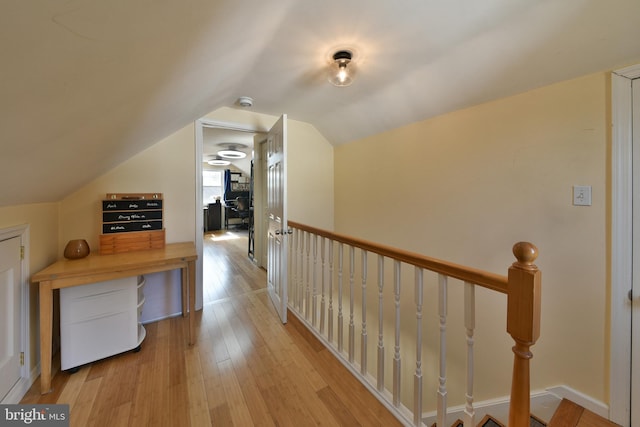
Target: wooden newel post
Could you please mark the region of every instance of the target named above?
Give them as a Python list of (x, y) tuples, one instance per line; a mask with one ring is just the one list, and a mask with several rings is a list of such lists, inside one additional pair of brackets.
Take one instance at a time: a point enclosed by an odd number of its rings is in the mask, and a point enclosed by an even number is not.
[(524, 241), (514, 244), (513, 253), (517, 259), (508, 270), (508, 278), (507, 332), (511, 335), (515, 342), (513, 349), (514, 359), (508, 427), (524, 427), (530, 425), (530, 370), (529, 361), (533, 356), (530, 350), (540, 336), (541, 284), (541, 274), (534, 262), (538, 255), (538, 249), (532, 244)]

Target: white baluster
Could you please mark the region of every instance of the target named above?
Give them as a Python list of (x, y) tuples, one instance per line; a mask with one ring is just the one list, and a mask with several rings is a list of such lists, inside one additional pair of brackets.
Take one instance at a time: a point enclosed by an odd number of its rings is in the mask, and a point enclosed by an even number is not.
[(292, 271), (290, 279), (291, 279), (292, 297), (293, 305), (299, 312), (299, 305), (297, 305), (298, 301), (297, 297), (298, 293), (297, 280), (297, 243), (299, 231), (295, 228), (295, 232), (289, 242), (290, 245), (289, 258), (291, 261), (291, 267)]
[(423, 295), (424, 288), (423, 283), (423, 269), (416, 267), (415, 270), (415, 293), (416, 315), (416, 368), (414, 376), (414, 425), (419, 426), (422, 422), (421, 418), (422, 410), (422, 399), (423, 391), (422, 384), (423, 380), (421, 367), (422, 361), (422, 317)]
[(385, 386), (384, 381), (384, 352), (383, 329), (383, 296), (384, 274), (384, 256), (380, 255), (378, 257), (378, 288), (379, 292), (378, 299), (378, 345), (377, 378), (377, 390), (382, 392)]
[(339, 289), (338, 296), (338, 350), (341, 354), (343, 350), (343, 328), (344, 324), (343, 315), (343, 304), (342, 300), (343, 292), (343, 243), (339, 243), (338, 266), (338, 285)]
[(355, 268), (354, 257), (354, 252), (355, 248), (351, 245), (349, 248), (350, 277), (349, 281), (350, 299), (350, 306), (349, 329), (349, 344), (348, 348), (349, 354), (349, 362), (352, 363), (354, 362), (355, 345), (355, 336), (354, 313), (354, 272)]
[(321, 293), (320, 316), (320, 333), (324, 335), (325, 323), (325, 271), (326, 267), (325, 260), (325, 238), (320, 236), (321, 240)]
[(474, 368), (474, 341), (475, 319), (475, 285), (465, 281), (464, 288), (465, 321), (467, 348), (467, 382), (464, 426), (475, 426), (475, 411), (473, 405)]
[(303, 314), (304, 306), (304, 281), (303, 283), (304, 275), (304, 266), (303, 262), (304, 258), (304, 232), (301, 231), (298, 242), (297, 264), (299, 268), (298, 277), (298, 302), (299, 312)]
[(306, 249), (306, 284), (305, 307), (305, 317), (308, 321), (309, 319), (311, 308), (311, 293), (310, 270), (310, 233), (306, 231), (305, 235)]
[(367, 294), (366, 296), (367, 272), (367, 251), (361, 249), (362, 273), (362, 320), (361, 343), (361, 373), (363, 376), (366, 375), (367, 369), (367, 334), (366, 311), (366, 302)]
[(328, 320), (328, 338), (329, 342), (333, 342), (333, 291), (332, 287), (333, 283), (333, 270), (334, 272), (333, 263), (333, 250), (334, 242), (330, 240), (329, 243), (329, 251), (328, 255), (329, 263), (329, 283), (328, 288), (329, 297)]
[(393, 380), (393, 406), (400, 407), (401, 382), (401, 368), (400, 345), (400, 298), (401, 282), (400, 284), (401, 266), (400, 261), (394, 260), (394, 289), (395, 311), (395, 342), (394, 351)]
[(317, 301), (318, 297), (317, 276), (317, 235), (313, 234), (312, 238), (313, 256), (312, 284), (312, 324), (315, 328), (317, 325)]
[(439, 385), (437, 395), (437, 426), (446, 426), (447, 393), (446, 386), (446, 328), (447, 306), (447, 276), (439, 274), (439, 308), (440, 330), (440, 345), (439, 368)]

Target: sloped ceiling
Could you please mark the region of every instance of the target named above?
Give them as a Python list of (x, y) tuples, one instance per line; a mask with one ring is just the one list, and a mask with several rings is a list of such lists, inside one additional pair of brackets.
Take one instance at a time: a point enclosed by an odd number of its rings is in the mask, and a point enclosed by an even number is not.
[[(0, 3), (0, 177), (2, 184), (0, 206), (57, 200), (192, 121), (222, 106), (232, 106), (239, 95), (253, 96), (255, 112), (277, 115), (288, 112), (290, 118), (312, 123), (331, 143), (340, 144), (439, 114), (588, 73), (613, 69), (640, 62), (640, 2), (636, 0), (534, 0), (374, 0), (346, 1), (342, 0), (261, 2), (252, 0), (7, 0)], [(359, 69), (355, 82), (345, 89), (328, 85), (324, 72), (328, 55), (345, 46), (355, 50)]]

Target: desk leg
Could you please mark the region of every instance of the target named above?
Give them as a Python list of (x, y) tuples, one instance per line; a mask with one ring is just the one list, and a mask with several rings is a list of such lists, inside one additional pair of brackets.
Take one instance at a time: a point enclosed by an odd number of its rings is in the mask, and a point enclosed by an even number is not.
[(191, 345), (195, 344), (195, 290), (196, 286), (195, 273), (195, 261), (188, 261), (188, 282), (189, 290), (188, 294), (189, 298), (189, 344)]
[(188, 313), (188, 293), (189, 279), (188, 274), (189, 266), (181, 269), (181, 288), (182, 296), (181, 300), (182, 304), (182, 313), (183, 317), (187, 317)]
[(53, 315), (52, 310), (52, 290), (50, 281), (44, 281), (39, 284), (39, 288), (40, 328), (40, 354), (41, 376), (40, 380), (41, 384), (41, 394), (45, 394), (51, 392), (51, 375), (52, 353), (52, 319)]

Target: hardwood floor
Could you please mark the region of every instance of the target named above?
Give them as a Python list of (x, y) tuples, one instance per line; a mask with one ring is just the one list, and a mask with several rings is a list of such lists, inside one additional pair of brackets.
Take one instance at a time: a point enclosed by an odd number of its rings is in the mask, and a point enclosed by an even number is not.
[(600, 416), (566, 399), (563, 399), (560, 404), (557, 410), (547, 425), (550, 427), (620, 427), (616, 424), (607, 420)]
[(266, 278), (265, 271), (257, 267), (247, 258), (248, 246), (248, 231), (242, 229), (225, 231), (224, 230), (206, 233), (203, 242), (204, 261), (203, 274), (203, 304), (207, 304), (231, 297), (240, 295), (260, 289), (264, 289), (266, 285)]
[(239, 238), (205, 238), (204, 309), (196, 314), (197, 342), (192, 348), (187, 345), (187, 321), (180, 316), (145, 325), (148, 334), (139, 353), (130, 352), (84, 366), (75, 375), (59, 371), (53, 378), (53, 393), (39, 395), (39, 381), (35, 382), (21, 403), (65, 403), (70, 405), (71, 426), (245, 426), (374, 425), (395, 426), (400, 424), (306, 329), (293, 319), (286, 326), (280, 323), (265, 288), (265, 272), (247, 260), (247, 239), (238, 232)]

